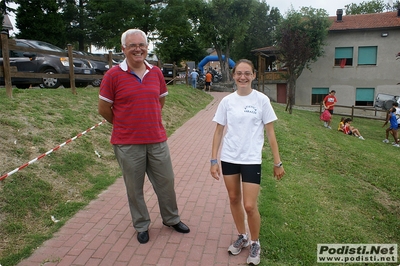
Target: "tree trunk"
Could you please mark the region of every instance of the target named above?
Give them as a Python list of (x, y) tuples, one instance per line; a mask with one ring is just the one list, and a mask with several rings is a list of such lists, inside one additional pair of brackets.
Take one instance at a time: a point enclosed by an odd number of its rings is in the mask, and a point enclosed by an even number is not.
[(292, 108), (295, 103), (295, 93), (296, 83), (296, 79), (295, 75), (291, 74), (290, 73), (287, 85), (288, 96), (287, 101), (286, 111), (290, 110), (289, 111), (289, 113), (292, 114)]
[(226, 83), (232, 81), (231, 76), (229, 69), (229, 48), (227, 48), (227, 50), (224, 55), (224, 58), (222, 58), (222, 50), (220, 49), (216, 49), (217, 54), (219, 59), (221, 70), (222, 78), (222, 82)]

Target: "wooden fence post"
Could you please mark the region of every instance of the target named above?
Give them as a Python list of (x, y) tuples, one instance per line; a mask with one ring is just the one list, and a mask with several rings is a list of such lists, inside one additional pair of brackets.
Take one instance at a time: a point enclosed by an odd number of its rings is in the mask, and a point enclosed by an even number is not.
[(109, 69), (111, 69), (113, 65), (112, 51), (110, 50), (108, 53), (108, 59)]
[(75, 84), (74, 66), (73, 61), (72, 45), (70, 44), (68, 44), (68, 52), (69, 68), (70, 84), (72, 92), (72, 93), (76, 95), (77, 94)]
[(353, 121), (354, 115), (354, 105), (352, 105), (351, 110), (351, 118)]
[(8, 40), (8, 34), (2, 31), (1, 34), (2, 51), (3, 59), (3, 69), (6, 92), (9, 98), (13, 98), (12, 95), (12, 85), (11, 80), (10, 61), (9, 55)]
[(176, 72), (177, 74), (176, 68), (177, 70), (176, 62), (174, 62), (173, 65), (173, 85), (176, 85)]
[(185, 68), (185, 82), (188, 87), (189, 84), (188, 79), (189, 73), (188, 66), (186, 63)]

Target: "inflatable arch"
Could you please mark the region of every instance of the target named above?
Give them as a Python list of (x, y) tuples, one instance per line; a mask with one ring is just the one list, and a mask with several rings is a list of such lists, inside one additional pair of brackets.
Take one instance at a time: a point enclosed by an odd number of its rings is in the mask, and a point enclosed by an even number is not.
[[(200, 70), (202, 74), (203, 72), (204, 66), (210, 61), (219, 61), (218, 56), (216, 55), (210, 55), (208, 56), (207, 56), (199, 62), (198, 67), (199, 71)], [(233, 68), (235, 66), (235, 62), (229, 58), (228, 63), (229, 63), (229, 67)], [(223, 54), (222, 56), (223, 60), (225, 57)]]

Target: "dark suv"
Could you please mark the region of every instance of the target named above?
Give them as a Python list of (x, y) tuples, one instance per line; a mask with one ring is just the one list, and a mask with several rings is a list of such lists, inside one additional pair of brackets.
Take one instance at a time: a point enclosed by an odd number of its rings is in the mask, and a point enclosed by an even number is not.
[[(16, 45), (22, 47), (28, 47), (32, 48), (65, 53), (65, 57), (57, 55), (45, 54), (38, 52), (27, 52), (15, 50), (10, 50), (10, 66), (16, 66), (19, 73), (20, 72), (38, 73), (61, 74), (69, 74), (69, 62), (65, 50), (51, 44), (42, 41), (19, 39), (15, 39)], [(65, 87), (70, 87), (70, 81), (68, 78), (64, 79), (52, 78), (12, 78), (12, 84), (19, 88), (26, 88), (39, 85), (48, 88), (58, 88), (61, 84)], [(73, 59), (73, 60), (75, 74), (84, 74), (91, 75), (95, 74), (95, 70), (86, 59)], [(76, 86), (86, 86), (91, 82), (91, 78), (85, 79), (80, 79), (76, 78), (75, 81)], [(0, 64), (3, 64), (2, 54), (0, 52)], [(4, 85), (4, 79), (0, 77), (0, 84)]]
[(161, 70), (163, 73), (164, 77), (173, 77), (173, 69), (174, 65), (172, 64), (166, 64), (168, 63), (164, 64), (163, 65), (161, 69)]
[[(79, 51), (73, 51), (73, 53), (80, 55), (86, 56), (90, 56), (90, 59), (86, 59), (90, 62), (91, 65), (94, 69), (96, 74), (99, 75), (103, 75), (107, 72), (110, 67), (107, 58), (102, 54), (95, 54), (87, 52)], [(95, 87), (99, 87), (102, 79), (95, 79), (91, 81), (91, 85)], [(112, 66), (117, 64), (118, 63), (113, 62)]]

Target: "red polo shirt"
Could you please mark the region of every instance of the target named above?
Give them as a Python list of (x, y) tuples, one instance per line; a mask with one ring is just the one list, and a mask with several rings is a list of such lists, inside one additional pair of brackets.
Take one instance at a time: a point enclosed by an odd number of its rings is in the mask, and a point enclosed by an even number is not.
[(118, 66), (116, 66), (107, 71), (103, 78), (100, 88), (99, 98), (112, 104), (113, 118), (113, 126), (111, 140), (111, 144), (152, 144), (166, 141), (167, 137), (165, 129), (162, 123), (162, 110), (159, 99), (166, 96), (168, 93), (166, 84), (162, 73), (160, 69), (145, 62), (147, 69), (142, 79), (141, 79), (128, 69), (128, 67), (125, 60)]

